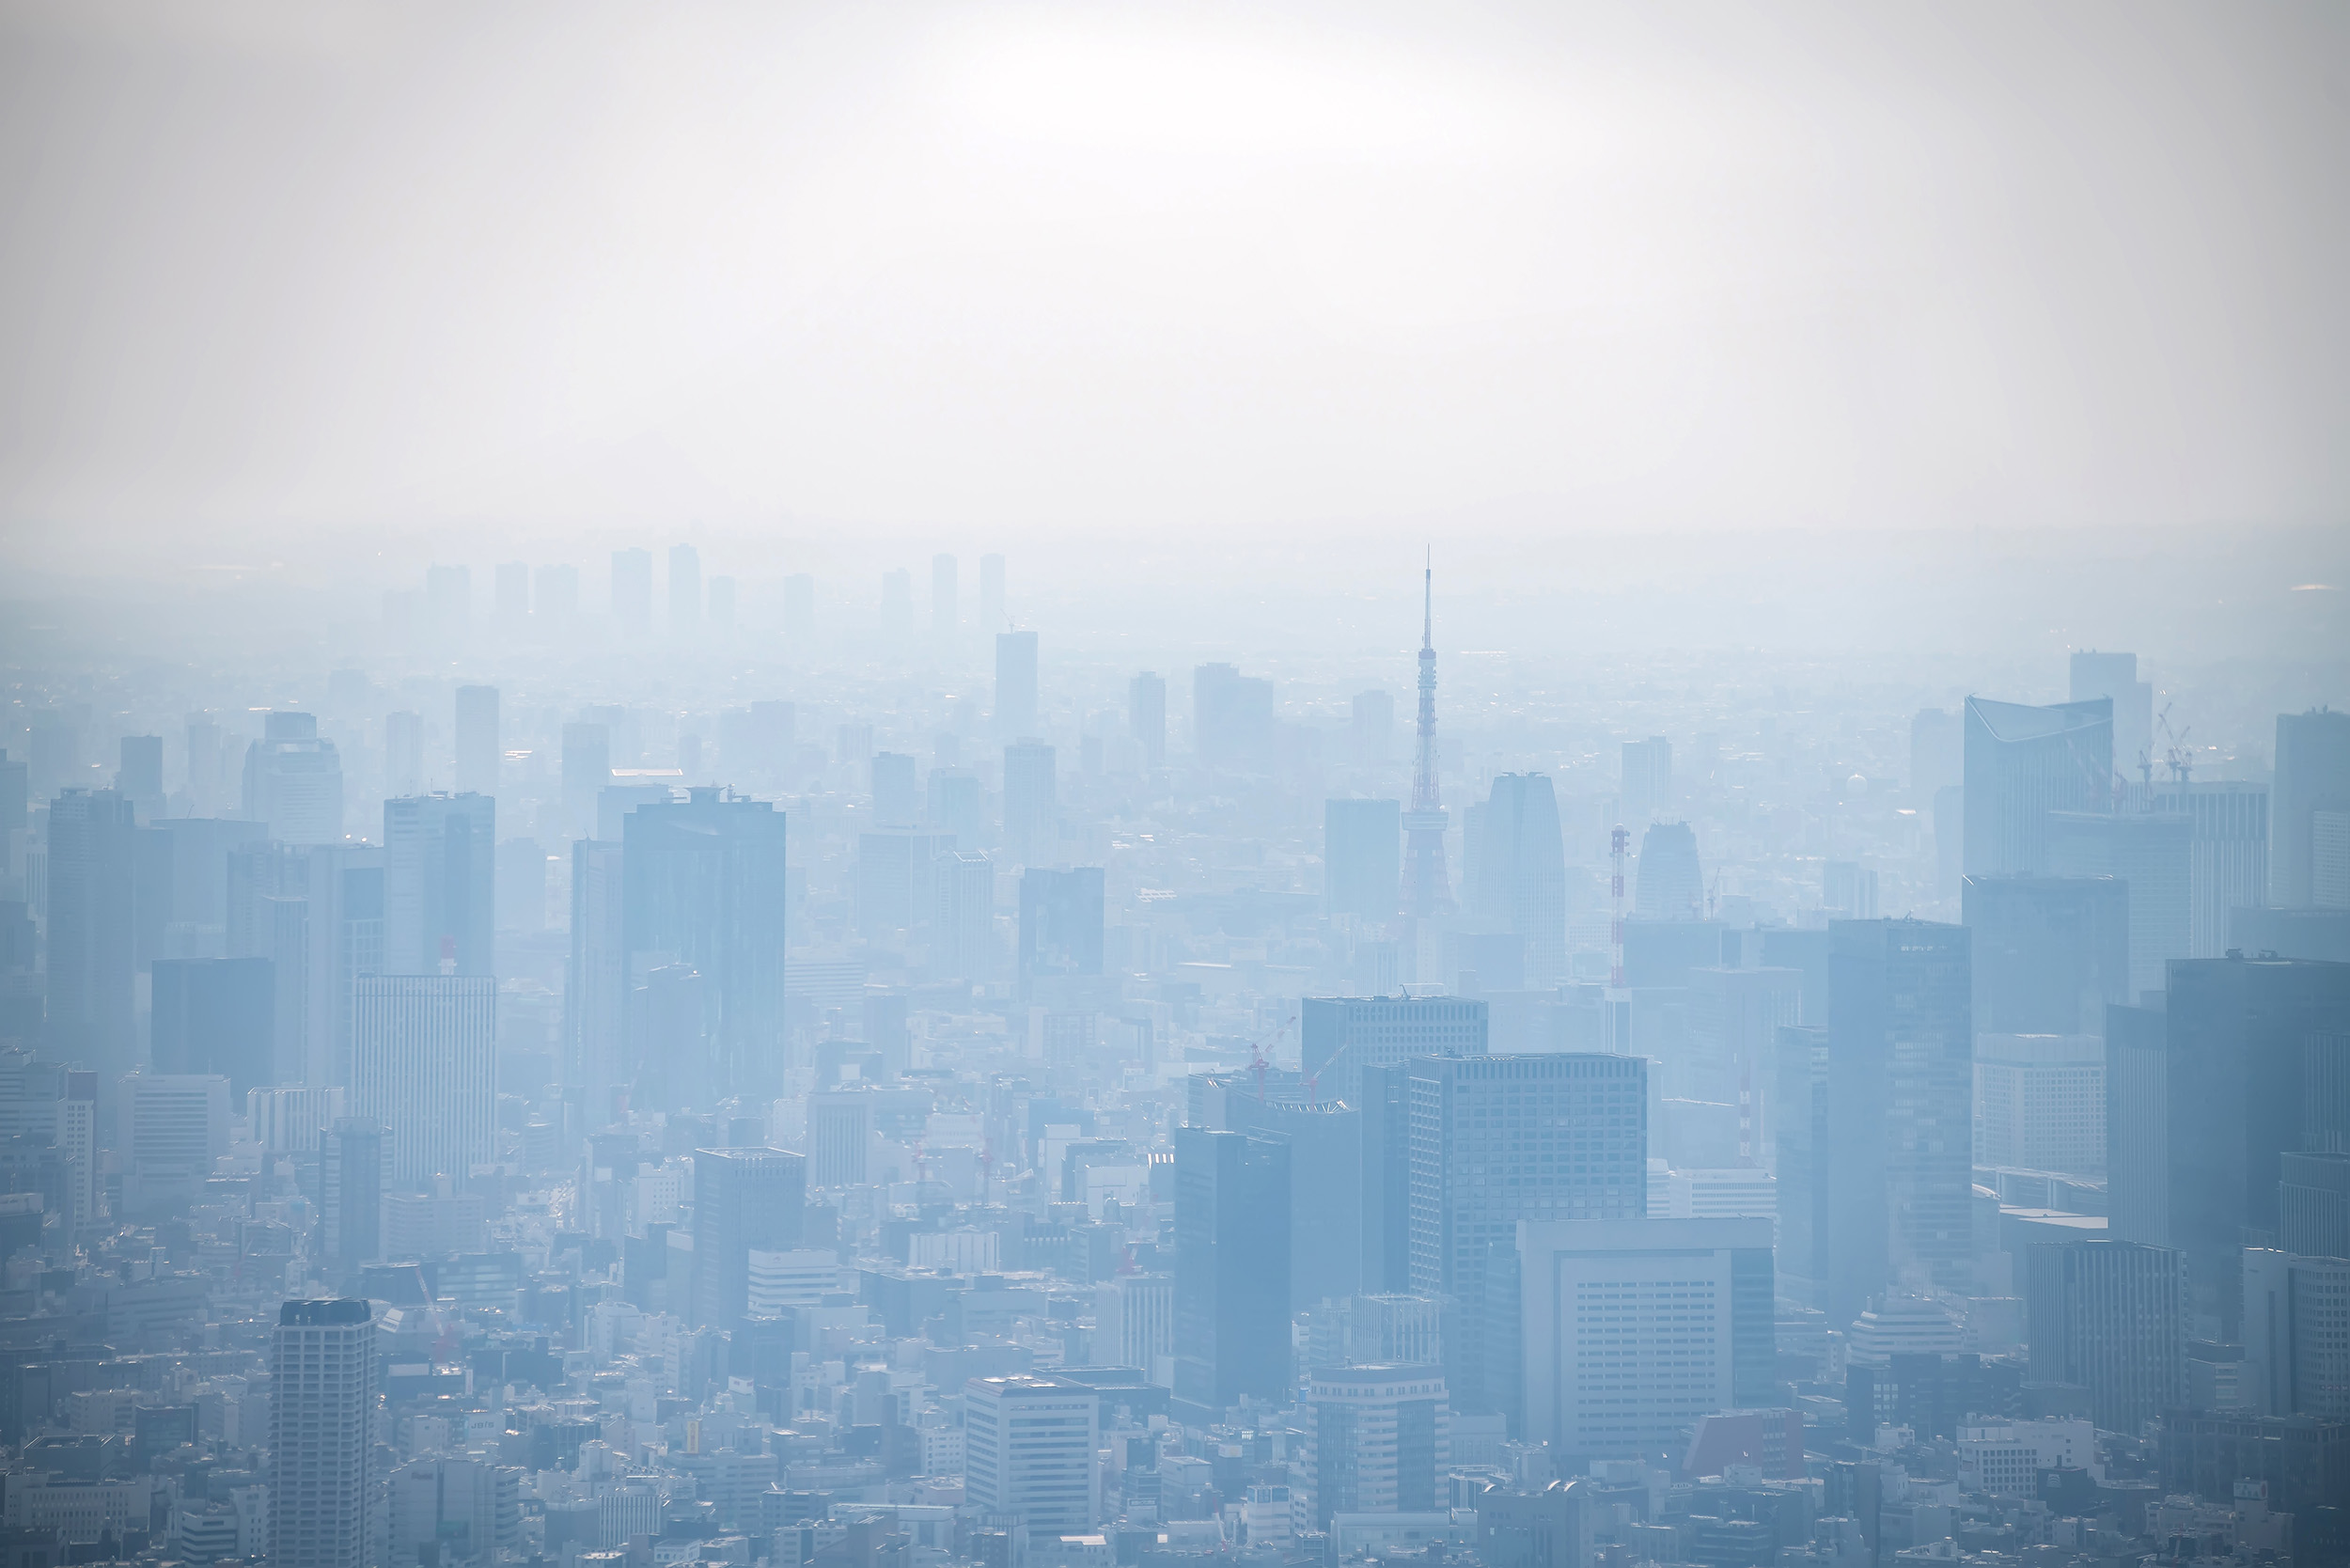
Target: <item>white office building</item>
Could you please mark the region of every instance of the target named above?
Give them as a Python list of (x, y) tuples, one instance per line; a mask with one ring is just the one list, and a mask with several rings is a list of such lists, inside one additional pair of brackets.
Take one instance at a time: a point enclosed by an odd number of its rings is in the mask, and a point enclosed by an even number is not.
[(1771, 1220), (1762, 1218), (1666, 1219), (1521, 1222), (1518, 1227), (1526, 1398), (1525, 1435), (1572, 1460), (1636, 1457), (1675, 1450), (1697, 1419), (1717, 1411), (1771, 1404), (1776, 1381)]
[(1984, 1033), (1977, 1037), (1975, 1056), (1976, 1166), (2005, 1167), (2093, 1176), (2104, 1173), (2106, 1162), (2105, 1042), (2089, 1035), (2026, 1035)]
[(437, 1175), (461, 1183), (494, 1156), (496, 981), (488, 976), (362, 976), (354, 983), (352, 1115), (383, 1124), (390, 1141), (390, 1181), (398, 1186), (428, 1190)]
[(2039, 1495), (2038, 1472), (2051, 1468), (2079, 1468), (2103, 1477), (2094, 1455), (2094, 1423), (2085, 1419), (1989, 1422), (1960, 1426), (1957, 1438), (1959, 1488), (1962, 1492), (2032, 1498)]
[(1032, 1537), (1087, 1530), (1101, 1517), (1101, 1488), (1094, 1452), (1098, 1433), (1098, 1395), (1090, 1388), (1060, 1379), (1022, 1374), (971, 1379), (965, 1387), (964, 1468), (966, 1501), (982, 1513), (1017, 1514)]

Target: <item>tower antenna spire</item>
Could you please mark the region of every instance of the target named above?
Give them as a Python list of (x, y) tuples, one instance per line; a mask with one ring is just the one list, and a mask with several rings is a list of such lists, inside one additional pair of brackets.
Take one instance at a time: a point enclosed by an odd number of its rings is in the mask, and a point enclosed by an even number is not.
[(1423, 568), (1423, 645), (1418, 655), (1418, 707), (1416, 760), (1411, 806), (1403, 818), (1407, 845), (1404, 883), (1405, 913), (1416, 919), (1434, 915), (1451, 902), (1444, 851), (1448, 818), (1441, 805), (1435, 735), (1436, 657), (1433, 645), (1433, 549), (1429, 550)]

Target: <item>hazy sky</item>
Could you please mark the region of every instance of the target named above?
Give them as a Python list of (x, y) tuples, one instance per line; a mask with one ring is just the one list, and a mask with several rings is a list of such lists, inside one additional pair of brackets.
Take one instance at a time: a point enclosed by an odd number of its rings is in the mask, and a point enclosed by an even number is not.
[(1386, 519), (1513, 529), (2329, 523), (2350, 496), (2349, 7), (2323, 4), (933, 6), (8, 3), (0, 6), (0, 520), (18, 557), (352, 541), (383, 525), (432, 540), (529, 540), (635, 525), (1038, 538), (1129, 529), (1161, 542)]

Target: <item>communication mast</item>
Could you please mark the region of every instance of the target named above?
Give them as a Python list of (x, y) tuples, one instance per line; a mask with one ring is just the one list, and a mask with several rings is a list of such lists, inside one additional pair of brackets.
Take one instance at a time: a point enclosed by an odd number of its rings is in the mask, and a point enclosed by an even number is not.
[(1610, 986), (1618, 991), (1624, 987), (1625, 868), (1629, 843), (1629, 829), (1620, 825), (1613, 829), (1611, 839), (1611, 964)]

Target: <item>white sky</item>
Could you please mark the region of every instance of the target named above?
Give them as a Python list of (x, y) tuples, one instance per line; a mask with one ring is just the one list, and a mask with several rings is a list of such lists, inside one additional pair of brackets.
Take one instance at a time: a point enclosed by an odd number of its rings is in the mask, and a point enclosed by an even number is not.
[(216, 5), (0, 2), (0, 525), (18, 557), (291, 542), (327, 551), (402, 529), (438, 541), (646, 525), (1054, 540), (1237, 538), (1434, 519), (1504, 537), (1633, 529), (2328, 523), (2350, 496), (2350, 8), (2337, 4), (1640, 5)]

